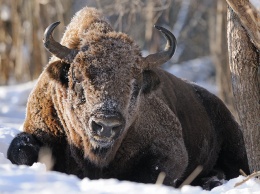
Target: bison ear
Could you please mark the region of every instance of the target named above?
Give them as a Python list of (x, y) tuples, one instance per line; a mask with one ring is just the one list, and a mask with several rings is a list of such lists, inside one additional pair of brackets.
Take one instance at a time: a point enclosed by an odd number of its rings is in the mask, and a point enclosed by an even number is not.
[(143, 81), (142, 92), (145, 94), (147, 94), (156, 89), (157, 89), (160, 84), (160, 80), (156, 73), (154, 71), (150, 70), (144, 70), (143, 73)]
[(48, 67), (46, 69), (47, 73), (48, 73), (50, 78), (56, 81), (64, 86), (68, 87), (68, 73), (70, 66), (71, 65), (61, 61), (56, 61), (48, 65)]

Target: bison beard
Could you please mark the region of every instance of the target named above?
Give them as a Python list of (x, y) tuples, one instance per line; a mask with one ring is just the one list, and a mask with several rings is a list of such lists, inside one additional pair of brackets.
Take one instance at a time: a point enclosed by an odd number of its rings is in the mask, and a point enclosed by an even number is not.
[(171, 32), (159, 26), (155, 26), (165, 37), (167, 41), (165, 49), (161, 52), (142, 57), (140, 50), (133, 40), (123, 33), (114, 31), (106, 19), (96, 9), (85, 7), (76, 14), (68, 26), (60, 43), (53, 39), (52, 34), (59, 22), (54, 23), (47, 28), (43, 38), (45, 48), (54, 55), (39, 78), (37, 83), (28, 100), (23, 132), (15, 137), (8, 150), (8, 158), (15, 164), (31, 165), (38, 160), (38, 152), (43, 146), (51, 149), (54, 160), (53, 170), (76, 175), (81, 178), (87, 177), (91, 179), (106, 178), (114, 178), (146, 183), (155, 183), (160, 172), (165, 172), (164, 184), (178, 187), (199, 165), (204, 168), (191, 185), (201, 185), (204, 189), (210, 189), (222, 183), (222, 179), (230, 179), (239, 176), (239, 169), (249, 172), (243, 137), (239, 126), (221, 100), (206, 90), (192, 83), (180, 79), (162, 70), (158, 67), (168, 61), (174, 53), (176, 45), (175, 37)]

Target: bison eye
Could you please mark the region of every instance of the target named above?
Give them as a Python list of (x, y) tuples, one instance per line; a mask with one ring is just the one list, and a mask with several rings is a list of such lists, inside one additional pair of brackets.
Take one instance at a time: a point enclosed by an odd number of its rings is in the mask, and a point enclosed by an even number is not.
[(93, 81), (97, 78), (100, 70), (96, 67), (92, 65), (90, 65), (87, 71), (87, 74), (90, 80)]
[(74, 90), (77, 96), (77, 98), (78, 104), (82, 104), (86, 102), (85, 96), (84, 94), (84, 90), (82, 84), (83, 83), (75, 83), (74, 86)]
[(132, 84), (132, 89), (130, 101), (131, 104), (135, 104), (136, 101), (138, 96), (141, 89), (141, 88), (137, 81), (135, 80)]
[(136, 81), (135, 83), (134, 81), (133, 86), (132, 96), (135, 98), (137, 97), (141, 88), (140, 87)]
[(72, 78), (74, 83), (79, 83), (83, 81), (83, 77), (82, 72), (78, 69), (72, 69)]

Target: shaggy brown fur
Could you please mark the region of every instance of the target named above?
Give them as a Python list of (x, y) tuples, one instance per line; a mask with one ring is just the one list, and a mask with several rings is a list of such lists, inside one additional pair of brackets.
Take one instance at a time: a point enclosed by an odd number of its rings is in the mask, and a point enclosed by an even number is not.
[[(154, 183), (158, 175), (162, 171), (166, 173), (164, 184), (176, 186), (181, 182), (199, 165), (203, 165), (203, 171), (193, 184), (203, 185), (202, 178), (213, 176), (213, 171), (223, 172), (228, 179), (238, 176), (240, 167), (248, 173), (247, 161), (242, 134), (238, 125), (223, 103), (215, 96), (199, 86), (180, 79), (156, 67), (150, 68), (146, 65), (138, 47), (126, 34), (114, 31), (111, 26), (102, 15), (95, 9), (86, 7), (77, 13), (68, 26), (60, 43), (71, 49), (79, 50), (72, 63), (68, 64), (57, 57), (52, 58), (40, 77), (28, 100), (26, 119), (24, 123), (24, 132), (21, 136), (31, 135), (28, 142), (31, 138), (38, 142), (37, 147), (47, 146), (52, 149), (55, 162), (54, 170), (75, 174), (80, 177), (99, 178), (115, 178), (140, 182)], [(27, 162), (15, 161), (18, 147), (16, 141), (20, 141), (18, 136), (9, 149), (9, 157), (14, 163), (32, 164), (34, 158)], [(110, 137), (100, 129), (103, 124), (110, 129), (110, 120), (113, 124)]]

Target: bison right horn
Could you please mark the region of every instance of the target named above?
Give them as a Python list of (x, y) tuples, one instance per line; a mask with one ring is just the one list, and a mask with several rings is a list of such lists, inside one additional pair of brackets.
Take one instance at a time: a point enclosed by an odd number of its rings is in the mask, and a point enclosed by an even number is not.
[(155, 25), (154, 27), (158, 30), (163, 33), (163, 34), (167, 40), (167, 43), (164, 50), (160, 52), (153, 54), (151, 54), (144, 58), (144, 69), (150, 69), (161, 65), (169, 60), (173, 55), (175, 51), (177, 42), (175, 36), (168, 30), (162, 27), (158, 26)]
[(78, 50), (72, 49), (70, 49), (62, 45), (54, 40), (52, 34), (53, 30), (60, 24), (59, 20), (58, 22), (53, 23), (47, 27), (44, 33), (44, 35), (43, 42), (46, 49), (55, 56), (67, 63), (72, 63), (74, 59), (78, 52)]

